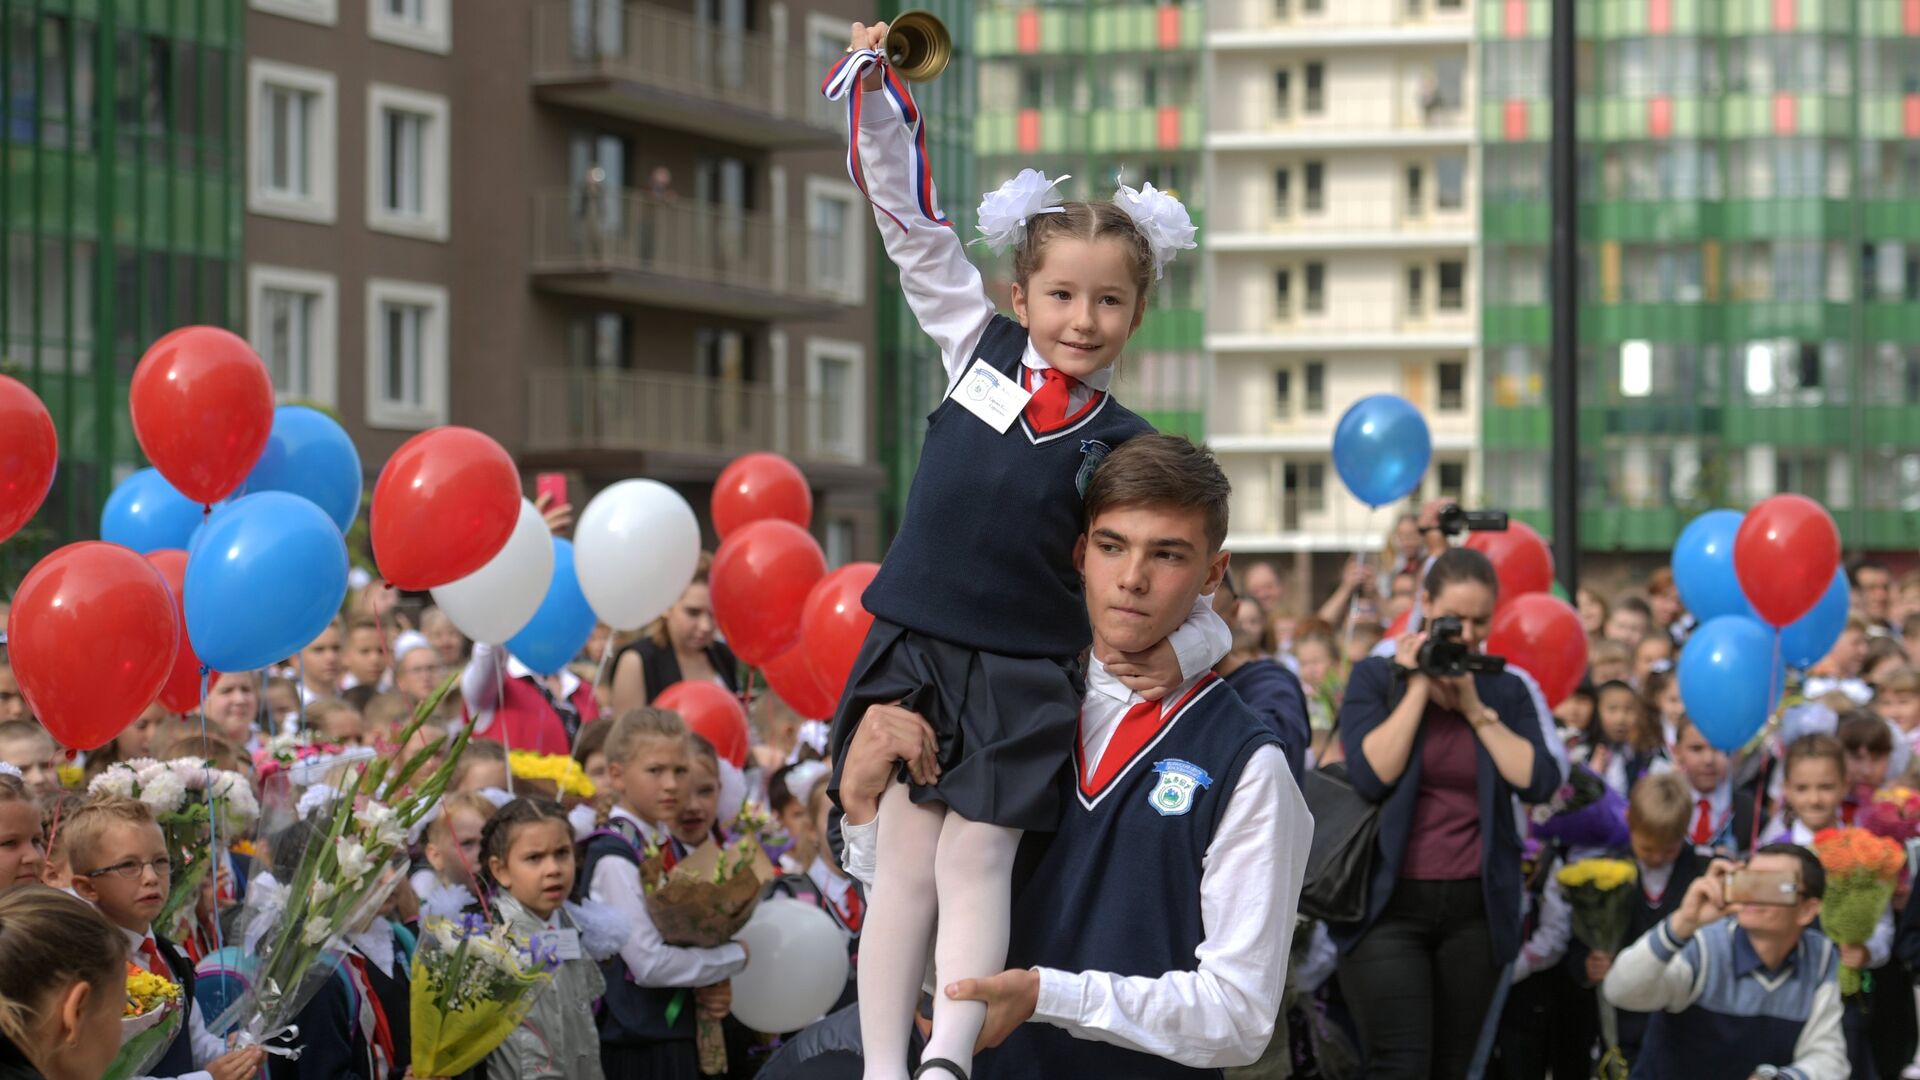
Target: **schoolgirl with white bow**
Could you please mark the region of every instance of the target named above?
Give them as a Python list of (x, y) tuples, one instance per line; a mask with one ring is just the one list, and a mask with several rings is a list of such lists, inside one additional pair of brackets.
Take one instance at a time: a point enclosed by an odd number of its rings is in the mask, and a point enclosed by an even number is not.
[[(935, 962), (942, 983), (997, 974), (1006, 962), (1013, 857), (1022, 832), (1057, 827), (1082, 698), (1080, 658), (1092, 642), (1075, 554), (1086, 543), (1082, 494), (1095, 466), (1116, 444), (1152, 428), (1107, 393), (1113, 367), (1143, 317), (1151, 285), (1178, 250), (1194, 248), (1192, 220), (1177, 199), (1148, 185), (1120, 188), (1112, 202), (1064, 202), (1046, 176), (1029, 169), (985, 197), (979, 212), (981, 240), (997, 253), (1013, 249), (1012, 320), (997, 313), (950, 223), (940, 213), (918, 107), (883, 55), (888, 26), (854, 24), (849, 52), (828, 75), (822, 91), (849, 104), (849, 173), (867, 194), (910, 307), (941, 351), (949, 391), (932, 415), (901, 529), (863, 603), (876, 617), (842, 697), (832, 732), (835, 803), (846, 749), (869, 707), (902, 707), (925, 717), (939, 735), (938, 768), (894, 784), (880, 802), (876, 881), (865, 916), (858, 988), (867, 1080), (905, 1080), (909, 1035), (937, 915)], [(1230, 633), (1202, 596), (1177, 632), (1147, 653), (1101, 659), (1135, 691), (1153, 699), (1215, 664), (1230, 646)], [(918, 1075), (967, 1080), (986, 1007), (940, 995)]]

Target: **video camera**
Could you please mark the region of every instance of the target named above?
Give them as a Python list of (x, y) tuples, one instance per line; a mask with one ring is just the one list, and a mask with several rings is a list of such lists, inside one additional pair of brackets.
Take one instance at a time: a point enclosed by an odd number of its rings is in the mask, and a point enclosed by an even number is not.
[(1465, 532), (1504, 531), (1510, 526), (1508, 512), (1495, 510), (1468, 511), (1455, 504), (1450, 503), (1439, 511), (1437, 527), (1442, 533), (1450, 537), (1457, 537)]
[(1455, 677), (1473, 673), (1497, 674), (1505, 670), (1506, 662), (1503, 658), (1473, 651), (1462, 641), (1463, 627), (1460, 619), (1453, 616), (1441, 616), (1429, 621), (1428, 639), (1422, 644), (1417, 656), (1417, 664), (1421, 671), (1432, 677)]

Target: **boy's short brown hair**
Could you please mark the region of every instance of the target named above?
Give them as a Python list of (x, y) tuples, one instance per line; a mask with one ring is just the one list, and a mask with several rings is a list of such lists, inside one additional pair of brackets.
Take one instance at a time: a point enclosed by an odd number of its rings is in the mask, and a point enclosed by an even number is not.
[(1902, 692), (1920, 694), (1920, 670), (1910, 666), (1905, 666), (1895, 670), (1882, 680), (1876, 692), (1876, 698), (1892, 692)]
[(61, 826), (62, 842), (70, 866), (78, 874), (86, 874), (101, 868), (94, 863), (98, 858), (98, 848), (107, 830), (117, 825), (158, 826), (150, 808), (139, 800), (110, 795), (93, 796), (75, 810)]
[(408, 695), (395, 691), (377, 694), (369, 700), (362, 712), (369, 729), (389, 738), (402, 729), (411, 719), (416, 704)]
[(1084, 496), (1087, 528), (1104, 512), (1116, 508), (1148, 506), (1201, 510), (1205, 518), (1205, 530), (1211, 554), (1220, 550), (1228, 533), (1231, 486), (1210, 450), (1182, 437), (1157, 433), (1135, 436), (1108, 454), (1094, 471)]
[(650, 707), (631, 709), (617, 718), (607, 738), (604, 749), (608, 763), (624, 765), (632, 761), (642, 741), (651, 738), (684, 741), (688, 733), (685, 723), (677, 712)]
[(1629, 831), (1654, 843), (1668, 844), (1683, 841), (1694, 809), (1681, 780), (1673, 773), (1644, 775), (1631, 789), (1627, 815)]

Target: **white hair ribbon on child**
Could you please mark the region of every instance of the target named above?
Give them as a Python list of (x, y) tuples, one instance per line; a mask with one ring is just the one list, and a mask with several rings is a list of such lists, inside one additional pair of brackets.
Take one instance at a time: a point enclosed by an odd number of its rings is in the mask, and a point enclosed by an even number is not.
[(973, 243), (984, 243), (996, 254), (1003, 253), (1023, 240), (1029, 220), (1037, 215), (1064, 212), (1056, 186), (1071, 178), (1069, 174), (1049, 180), (1042, 171), (1027, 168), (1005, 182), (997, 189), (984, 195), (978, 210), (978, 230), (982, 235)]
[(1174, 259), (1178, 251), (1196, 248), (1195, 227), (1187, 210), (1179, 199), (1168, 193), (1157, 189), (1148, 181), (1138, 191), (1126, 185), (1121, 179), (1113, 201), (1126, 212), (1149, 245), (1156, 280), (1161, 278), (1164, 267)]
[(24, 776), (21, 770), (9, 763), (4, 762), (0, 762), (0, 774), (8, 775), (20, 780), (24, 781)]

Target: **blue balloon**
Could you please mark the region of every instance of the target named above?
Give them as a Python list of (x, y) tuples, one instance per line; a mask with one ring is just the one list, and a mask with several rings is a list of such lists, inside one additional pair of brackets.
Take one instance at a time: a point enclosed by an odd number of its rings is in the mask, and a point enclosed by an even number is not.
[(1742, 616), (1722, 615), (1693, 631), (1679, 657), (1678, 672), (1680, 691), (1688, 716), (1712, 746), (1731, 752), (1745, 745), (1763, 726), (1785, 689), (1785, 667), (1778, 662), (1774, 630), (1758, 620)]
[(325, 414), (306, 406), (281, 406), (276, 409), (270, 437), (261, 456), (239, 491), (244, 494), (279, 490), (306, 498), (327, 513), (344, 533), (359, 513), (363, 478), (361, 460), (349, 436), (340, 425)]
[(1417, 490), (1428, 467), (1432, 450), (1431, 436), (1425, 419), (1409, 401), (1393, 395), (1373, 395), (1355, 402), (1341, 418), (1334, 434), (1332, 450), (1334, 463), (1342, 480), (1355, 496), (1372, 507), (1380, 507), (1407, 496)]
[(1828, 589), (1809, 612), (1783, 629), (1781, 633), (1781, 648), (1783, 660), (1790, 666), (1800, 669), (1809, 668), (1827, 655), (1842, 633), (1850, 613), (1851, 599), (1849, 582), (1844, 569), (1837, 569)]
[(1675, 583), (1683, 602), (1699, 623), (1705, 623), (1721, 616), (1734, 615), (1760, 620), (1741, 586), (1733, 561), (1734, 540), (1744, 517), (1743, 513), (1719, 508), (1699, 515), (1686, 526), (1673, 548), (1671, 563)]
[(308, 500), (283, 492), (262, 492), (238, 498), (210, 518), (190, 549), (183, 594), (188, 636), (202, 661), (217, 671), (254, 671), (296, 654), (321, 633), (338, 613), (347, 591), (348, 557), (342, 533), (325, 512)]
[(557, 673), (580, 654), (598, 621), (578, 584), (571, 542), (554, 537), (554, 568), (546, 595), (532, 618), (522, 630), (506, 642), (507, 649), (529, 669), (543, 675)]
[(137, 471), (111, 493), (102, 512), (100, 531), (103, 540), (125, 546), (143, 555), (162, 549), (185, 549), (203, 517), (204, 508), (180, 493), (153, 468), (144, 468)]

